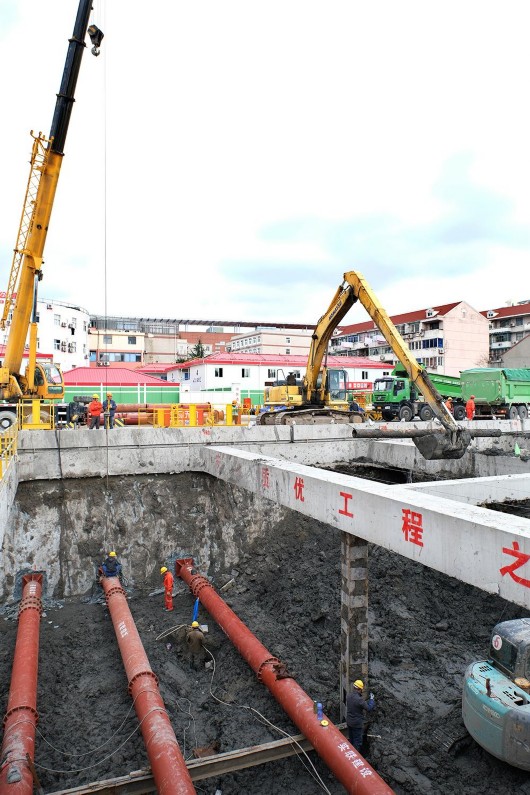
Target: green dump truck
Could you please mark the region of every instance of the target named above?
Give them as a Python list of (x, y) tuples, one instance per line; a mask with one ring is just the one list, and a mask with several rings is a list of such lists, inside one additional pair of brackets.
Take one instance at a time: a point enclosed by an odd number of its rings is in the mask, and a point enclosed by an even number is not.
[(526, 419), (529, 413), (530, 403), (530, 368), (511, 369), (499, 368), (478, 368), (461, 371), (461, 379), (462, 397), (464, 402), (473, 395), (476, 408), (475, 416), (484, 418), (491, 417), (514, 419)]
[[(433, 413), (421, 394), (411, 382), (405, 370), (399, 365), (394, 368), (391, 375), (375, 379), (372, 400), (375, 409), (380, 411), (383, 419), (389, 421), (396, 418), (406, 421), (410, 421), (417, 416), (423, 421), (427, 421), (433, 418)], [(453, 398), (454, 416), (457, 421), (465, 418), (465, 402), (462, 396), (462, 390), (460, 378), (441, 374), (429, 373), (430, 380), (445, 400), (448, 396)]]

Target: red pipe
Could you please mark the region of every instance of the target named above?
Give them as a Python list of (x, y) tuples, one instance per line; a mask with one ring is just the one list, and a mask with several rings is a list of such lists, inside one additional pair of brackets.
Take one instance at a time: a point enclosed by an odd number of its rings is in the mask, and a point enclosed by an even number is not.
[(116, 577), (101, 579), (128, 681), (129, 692), (133, 700), (137, 716), (139, 720), (157, 791), (161, 795), (191, 795), (196, 792), (169, 719), (158, 686), (158, 680), (151, 668), (128, 605), (126, 595)]
[(4, 718), (4, 734), (0, 758), (0, 795), (32, 795), (34, 784), (31, 768), (34, 759), (35, 737), (38, 714), (36, 709), (40, 619), (42, 611), (41, 597), (42, 591), (42, 574), (28, 574), (23, 577), (23, 591), (19, 609), (18, 626), (10, 689), (6, 714)]
[(314, 702), (286, 671), (285, 666), (264, 647), (215, 591), (206, 578), (194, 572), (192, 558), (176, 560), (175, 574), (186, 582), (194, 596), (198, 598), (257, 675), (258, 679), (265, 685), (310, 742), (316, 751), (351, 795), (393, 795), (393, 791), (345, 738), (339, 730), (325, 717), (326, 725), (322, 726), (314, 712)]

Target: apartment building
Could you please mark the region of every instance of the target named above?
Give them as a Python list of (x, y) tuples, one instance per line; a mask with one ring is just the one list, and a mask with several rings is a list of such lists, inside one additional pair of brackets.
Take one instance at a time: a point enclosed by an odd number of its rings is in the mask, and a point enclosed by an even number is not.
[[(405, 340), (418, 362), (431, 370), (439, 370), (446, 374), (458, 376), (461, 370), (486, 365), (489, 357), (489, 320), (465, 302), (461, 301), (392, 316), (392, 321)], [(341, 333), (331, 340), (330, 353), (345, 356), (364, 356), (394, 365), (398, 359), (372, 320), (343, 328)]]
[(311, 342), (312, 329), (291, 330), (281, 329), (273, 329), (265, 327), (259, 327), (244, 334), (233, 336), (227, 348), (227, 352), (242, 353), (247, 353), (297, 355), (308, 355)]
[(491, 365), (501, 364), (512, 347), (517, 345), (530, 334), (530, 299), (510, 305), (484, 311), (480, 313), (489, 321), (489, 337), (490, 361)]

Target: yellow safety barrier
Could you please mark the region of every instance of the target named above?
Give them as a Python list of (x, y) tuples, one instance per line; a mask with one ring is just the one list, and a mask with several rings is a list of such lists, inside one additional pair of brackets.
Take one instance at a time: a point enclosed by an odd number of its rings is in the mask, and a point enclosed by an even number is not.
[(0, 479), (1, 481), (7, 471), (9, 465), (17, 451), (17, 442), (18, 430), (17, 426), (14, 424), (4, 431), (0, 431)]
[(24, 430), (29, 429), (38, 429), (45, 430), (54, 429), (55, 425), (55, 420), (53, 404), (49, 402), (38, 399), (30, 399), (28, 400), (21, 400), (17, 406), (17, 415), (19, 428)]

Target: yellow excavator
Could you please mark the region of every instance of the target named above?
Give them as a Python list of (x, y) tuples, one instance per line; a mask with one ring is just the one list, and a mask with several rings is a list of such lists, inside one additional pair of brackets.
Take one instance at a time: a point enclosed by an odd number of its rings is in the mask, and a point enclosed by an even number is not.
[[(91, 39), (93, 55), (98, 55), (103, 33), (94, 25), (88, 25), (93, 0), (80, 0), (73, 32), (70, 39), (60, 88), (57, 98), (49, 137), (32, 134), (33, 142), (29, 174), (21, 220), (10, 273), (0, 325), (2, 329), (8, 329), (5, 352), (0, 365), (0, 430), (7, 428), (16, 420), (17, 402), (27, 397), (47, 400), (62, 399), (64, 395), (63, 378), (59, 368), (53, 364), (37, 362), (37, 288), (42, 276), (43, 252), (64, 153), (64, 147), (74, 100), (74, 95), (87, 33)], [(22, 373), (22, 368), (28, 331), (29, 335), (28, 365)]]
[(469, 445), (470, 435), (456, 423), (426, 371), (419, 365), (362, 274), (353, 270), (344, 274), (344, 280), (338, 288), (327, 310), (319, 320), (312, 335), (306, 370), (303, 380), (297, 380), (295, 373), (290, 373), (273, 386), (266, 388), (263, 407), (257, 422), (262, 425), (311, 424), (331, 423), (358, 423), (364, 421), (362, 412), (350, 411), (347, 399), (345, 370), (327, 367), (326, 362), (328, 346), (334, 331), (351, 307), (359, 300), (407, 372), (409, 378), (423, 395), (435, 416), (447, 433), (426, 435), (413, 440), (425, 458), (460, 458)]

